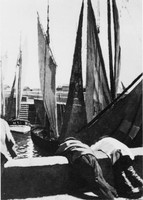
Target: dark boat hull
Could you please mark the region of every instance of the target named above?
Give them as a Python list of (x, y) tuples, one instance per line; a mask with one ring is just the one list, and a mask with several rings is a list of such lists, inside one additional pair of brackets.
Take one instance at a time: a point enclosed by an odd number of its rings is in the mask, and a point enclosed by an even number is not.
[(59, 146), (59, 142), (56, 140), (52, 140), (48, 137), (47, 136), (47, 130), (41, 127), (35, 127), (37, 128), (33, 128), (31, 131), (31, 138), (34, 144), (40, 148), (47, 151), (50, 154), (48, 155), (53, 155), (55, 153)]

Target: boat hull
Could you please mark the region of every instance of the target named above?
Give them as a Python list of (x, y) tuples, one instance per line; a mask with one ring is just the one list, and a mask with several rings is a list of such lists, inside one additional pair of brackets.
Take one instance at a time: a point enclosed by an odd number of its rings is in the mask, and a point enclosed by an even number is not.
[(10, 131), (14, 133), (25, 134), (31, 131), (31, 127), (30, 122), (26, 120), (15, 119), (13, 120), (8, 121), (9, 127), (10, 127)]
[(53, 140), (48, 137), (47, 134), (48, 134), (46, 129), (41, 127), (35, 127), (37, 128), (33, 128), (31, 131), (31, 138), (34, 144), (40, 148), (47, 151), (50, 154), (48, 155), (53, 155), (55, 153), (59, 146), (59, 142), (57, 140)]
[(13, 132), (22, 134), (26, 134), (26, 133), (30, 132), (31, 128), (30, 126), (22, 125), (10, 125), (10, 131)]

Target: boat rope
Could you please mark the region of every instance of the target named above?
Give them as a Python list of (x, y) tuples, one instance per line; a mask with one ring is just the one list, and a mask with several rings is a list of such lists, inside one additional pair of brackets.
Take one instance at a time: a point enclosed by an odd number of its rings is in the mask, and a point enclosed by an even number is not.
[(95, 122), (96, 121), (106, 112), (106, 111), (110, 109), (112, 105), (115, 105), (118, 101), (131, 87), (142, 77), (143, 73), (142, 73), (127, 87), (126, 87), (124, 91), (115, 99), (107, 106), (104, 108), (106, 109), (104, 109), (94, 118), (87, 124), (79, 130), (77, 131), (78, 133), (82, 131), (87, 128), (90, 128), (92, 124), (93, 125)]

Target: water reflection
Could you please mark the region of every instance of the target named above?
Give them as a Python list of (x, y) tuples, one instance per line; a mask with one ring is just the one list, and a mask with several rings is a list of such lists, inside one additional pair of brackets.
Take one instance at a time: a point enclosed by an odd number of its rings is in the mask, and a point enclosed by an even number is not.
[(15, 148), (16, 148), (17, 157), (14, 159), (25, 158), (40, 157), (44, 156), (48, 156), (47, 152), (43, 151), (45, 150), (40, 149), (32, 143), (34, 142), (32, 141), (30, 132), (26, 134), (23, 134), (13, 133), (13, 136), (15, 140), (16, 144)]

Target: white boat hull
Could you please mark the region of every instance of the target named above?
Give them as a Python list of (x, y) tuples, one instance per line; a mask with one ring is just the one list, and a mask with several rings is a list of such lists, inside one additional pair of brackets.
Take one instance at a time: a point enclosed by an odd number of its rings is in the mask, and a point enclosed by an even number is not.
[(26, 125), (10, 125), (10, 128), (11, 132), (22, 133), (20, 134), (25, 134), (29, 132), (30, 132), (31, 128), (30, 126)]

